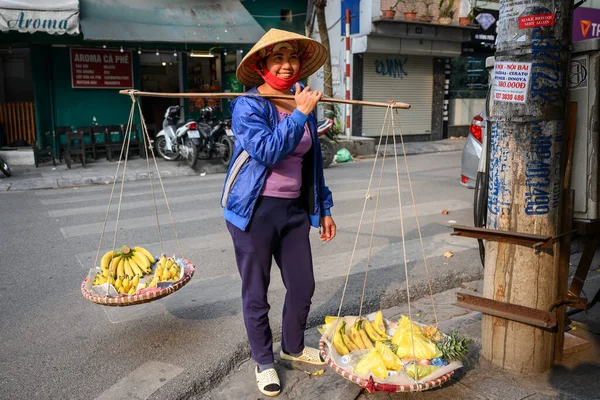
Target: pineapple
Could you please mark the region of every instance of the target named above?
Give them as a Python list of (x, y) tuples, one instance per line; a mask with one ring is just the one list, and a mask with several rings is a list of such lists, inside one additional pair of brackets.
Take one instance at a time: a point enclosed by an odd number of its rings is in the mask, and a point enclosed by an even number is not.
[(444, 336), (442, 340), (436, 343), (439, 350), (443, 353), (442, 358), (448, 362), (457, 361), (461, 362), (466, 360), (468, 351), (468, 346), (472, 341), (464, 337), (461, 333), (455, 330)]

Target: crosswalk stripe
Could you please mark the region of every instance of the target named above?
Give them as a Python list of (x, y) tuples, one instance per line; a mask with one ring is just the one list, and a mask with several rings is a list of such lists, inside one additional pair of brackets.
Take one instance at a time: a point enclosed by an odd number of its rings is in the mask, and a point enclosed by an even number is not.
[[(49, 210), (49, 216), (54, 218), (95, 213), (106, 213), (107, 205), (80, 207), (70, 207), (65, 209)], [(213, 199), (217, 205), (219, 196), (214, 193), (205, 193), (182, 196), (168, 198), (169, 205), (176, 204), (188, 203), (192, 204), (197, 201)], [(128, 200), (121, 202), (121, 211), (146, 208), (154, 209), (154, 200), (151, 198), (143, 201)], [(366, 192), (364, 189), (351, 189), (353, 190), (337, 191), (334, 201), (341, 201), (350, 200), (364, 196)], [(381, 193), (388, 194), (396, 193), (396, 186), (386, 186), (381, 188)], [(163, 196), (156, 198), (156, 204), (159, 206), (166, 205)], [(111, 206), (111, 210), (116, 210), (117, 205), (114, 201)]]
[(163, 362), (155, 361), (148, 361), (137, 368), (110, 387), (97, 397), (96, 400), (137, 400), (146, 399), (158, 389), (179, 374), (184, 371), (184, 368)]
[[(232, 246), (229, 233), (225, 228), (220, 209), (217, 216), (219, 220), (213, 227), (213, 233), (180, 239), (183, 250), (192, 249), (196, 251), (205, 249), (214, 251)], [(469, 202), (457, 200), (442, 200), (418, 204), (418, 214), (420, 218), (434, 215), (440, 212), (442, 206), (446, 206), (456, 212), (468, 209), (472, 206)], [(66, 238), (100, 233), (102, 224), (96, 223), (61, 228), (61, 231)], [(361, 212), (355, 212), (334, 216), (339, 229), (344, 227), (353, 231), (352, 235), (355, 235)], [(377, 225), (400, 220), (398, 207), (378, 209)], [(151, 226), (157, 222), (149, 217), (122, 221), (122, 226), (131, 229), (142, 227), (142, 221)], [(406, 230), (415, 225), (413, 205), (404, 205), (403, 210)], [(370, 234), (370, 228), (373, 214), (373, 210), (365, 212), (362, 234)], [(79, 254), (84, 264), (91, 265), (95, 259), (96, 251)], [(178, 249), (177, 242), (173, 240), (163, 240), (164, 249), (174, 249), (167, 252)], [(176, 224), (178, 218), (185, 218), (185, 222), (194, 221), (193, 216), (183, 213), (177, 213)], [(159, 242), (155, 242), (141, 245), (146, 248), (160, 250)], [(114, 232), (114, 224), (107, 223), (106, 232)], [(173, 230), (168, 218), (165, 229)], [(392, 234), (398, 236), (399, 230)], [(424, 221), (420, 220), (422, 227)], [(105, 246), (111, 241), (106, 241)]]

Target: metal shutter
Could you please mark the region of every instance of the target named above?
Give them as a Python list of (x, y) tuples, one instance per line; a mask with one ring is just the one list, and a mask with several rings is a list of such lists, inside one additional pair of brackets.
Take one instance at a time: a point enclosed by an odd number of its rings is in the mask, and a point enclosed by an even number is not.
[[(365, 54), (364, 63), (363, 100), (368, 101), (386, 102), (390, 99), (411, 104), (411, 110), (400, 110), (400, 126), (404, 135), (431, 133), (433, 82), (433, 58), (420, 56), (387, 54)], [(363, 122), (362, 131), (365, 136), (380, 136), (386, 112), (386, 108), (372, 107), (363, 107)], [(397, 61), (402, 62), (402, 68), (405, 73), (401, 79)], [(390, 71), (389, 68), (394, 66), (394, 62), (396, 66), (395, 71)], [(377, 61), (379, 61), (379, 75), (377, 69)], [(396, 72), (396, 77), (388, 73)], [(381, 72), (389, 72), (385, 75)]]

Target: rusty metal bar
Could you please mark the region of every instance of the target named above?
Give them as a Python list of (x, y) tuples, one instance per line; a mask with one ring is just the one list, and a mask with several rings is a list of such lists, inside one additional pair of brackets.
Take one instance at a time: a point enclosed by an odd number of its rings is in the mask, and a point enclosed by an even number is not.
[(532, 234), (489, 229), (458, 225), (449, 225), (448, 227), (455, 231), (450, 234), (452, 235), (487, 240), (492, 241), (510, 243), (530, 247), (546, 247), (552, 243), (552, 236)]
[(485, 298), (465, 293), (460, 292), (456, 294), (457, 296), (457, 302), (452, 305), (480, 312), (485, 314), (507, 319), (549, 330), (555, 329), (557, 322), (556, 315), (551, 312), (513, 304), (500, 302), (495, 300)]

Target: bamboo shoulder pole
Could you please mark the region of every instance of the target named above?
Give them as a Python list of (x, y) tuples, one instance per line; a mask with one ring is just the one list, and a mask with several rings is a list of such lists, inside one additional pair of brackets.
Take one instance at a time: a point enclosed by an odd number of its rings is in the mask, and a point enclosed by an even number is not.
[[(284, 99), (293, 100), (295, 96), (289, 95), (269, 95), (249, 93), (171, 93), (149, 92), (145, 92), (134, 90), (122, 90), (118, 93), (125, 95), (141, 97), (154, 97), (177, 98), (233, 98), (245, 96), (250, 96), (261, 97), (269, 99)], [(319, 101), (330, 103), (338, 103), (362, 106), (389, 107), (389, 103), (350, 100), (335, 98), (323, 98)], [(394, 102), (392, 100), (392, 108), (397, 109), (410, 109), (411, 105), (406, 103)]]

